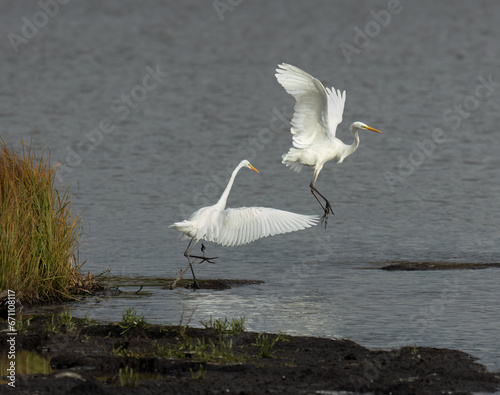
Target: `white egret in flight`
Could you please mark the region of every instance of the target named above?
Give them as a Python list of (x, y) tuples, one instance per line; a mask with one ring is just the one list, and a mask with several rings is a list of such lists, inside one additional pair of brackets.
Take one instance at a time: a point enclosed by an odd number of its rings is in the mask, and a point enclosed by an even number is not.
[(195, 256), (190, 254), (192, 249), (200, 239), (220, 244), (224, 246), (236, 246), (243, 245), (264, 237), (301, 230), (317, 224), (319, 217), (311, 215), (303, 215), (272, 208), (254, 207), (225, 208), (228, 197), (236, 176), (241, 168), (246, 167), (258, 172), (247, 160), (242, 160), (234, 170), (227, 185), (218, 202), (214, 205), (201, 208), (192, 214), (187, 221), (177, 222), (169, 226), (183, 233), (182, 240), (190, 239), (188, 246), (184, 253), (188, 260), (194, 278), (194, 287), (199, 288), (194, 272), (190, 258), (202, 259), (202, 261), (209, 261), (217, 258), (206, 258), (202, 247), (203, 256)]
[[(276, 76), (278, 81), (296, 100), (292, 122), (291, 132), (293, 136), (293, 146), (283, 157), (282, 163), (289, 167), (296, 172), (300, 172), (303, 166), (314, 167), (313, 177), (310, 183), (310, 190), (323, 209), (322, 223), (326, 226), (329, 212), (333, 213), (330, 202), (316, 189), (315, 185), (317, 178), (325, 163), (332, 160), (340, 163), (357, 149), (359, 142), (358, 130), (363, 129), (381, 133), (381, 132), (361, 122), (355, 122), (350, 126), (350, 130), (354, 137), (354, 144), (347, 145), (335, 136), (337, 125), (341, 123), (346, 97), (345, 91), (341, 92), (332, 88), (325, 88), (320, 81), (297, 67), (284, 63), (279, 65)], [(324, 199), (325, 205), (320, 201), (318, 195)]]

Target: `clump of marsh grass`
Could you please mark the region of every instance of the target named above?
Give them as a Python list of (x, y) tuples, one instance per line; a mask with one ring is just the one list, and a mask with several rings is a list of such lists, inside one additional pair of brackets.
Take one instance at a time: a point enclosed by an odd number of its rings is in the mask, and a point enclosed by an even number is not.
[(0, 289), (10, 289), (16, 291), (16, 297), (29, 304), (33, 303), (67, 299), (72, 295), (87, 292), (96, 285), (90, 275), (83, 277), (80, 271), (82, 265), (75, 256), (80, 232), (81, 218), (70, 213), (71, 203), (68, 188), (63, 192), (57, 191), (54, 186), (56, 167), (50, 167), (49, 155), (44, 154), (39, 158), (22, 142), (22, 152), (17, 153), (0, 138)]

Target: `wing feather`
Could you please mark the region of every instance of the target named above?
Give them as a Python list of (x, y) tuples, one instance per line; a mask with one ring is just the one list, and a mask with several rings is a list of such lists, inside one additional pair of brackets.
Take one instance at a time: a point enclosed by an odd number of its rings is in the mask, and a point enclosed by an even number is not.
[(236, 246), (249, 243), (260, 238), (304, 229), (317, 224), (319, 218), (315, 216), (298, 214), (286, 211), (271, 208), (253, 207), (242, 207), (238, 208), (230, 208), (223, 211), (220, 216), (220, 220), (219, 224), (221, 231), (217, 233), (213, 232), (209, 240), (225, 246)]
[(293, 143), (296, 148), (306, 148), (310, 146), (316, 138), (326, 136), (334, 140), (337, 126), (342, 120), (342, 114), (344, 109), (345, 99), (345, 90), (342, 94), (339, 90), (329, 88), (325, 89), (322, 83), (318, 80), (299, 68), (288, 64), (283, 63), (279, 65), (275, 76), (284, 89), (296, 99), (293, 117), (291, 123), (292, 125), (291, 132), (293, 136)]
[(335, 90), (332, 86), (332, 88), (325, 88), (328, 96), (328, 123), (329, 127), (328, 129), (330, 138), (335, 138), (337, 126), (342, 122), (342, 118), (345, 105), (346, 95), (345, 89), (342, 93), (339, 89)]
[(270, 235), (272, 236), (278, 233), (283, 229), (280, 223), (274, 220), (276, 219), (272, 216), (269, 216), (268, 221), (269, 219), (269, 225), (272, 230), (273, 233)]

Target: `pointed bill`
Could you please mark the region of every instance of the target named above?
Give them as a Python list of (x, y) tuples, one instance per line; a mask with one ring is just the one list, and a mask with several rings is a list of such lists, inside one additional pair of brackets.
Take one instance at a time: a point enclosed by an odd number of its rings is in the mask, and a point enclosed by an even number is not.
[(258, 173), (260, 173), (257, 169), (250, 164), (249, 166), (250, 168)]
[(379, 133), (383, 133), (382, 132), (371, 127), (367, 126), (365, 126), (365, 130), (366, 129)]

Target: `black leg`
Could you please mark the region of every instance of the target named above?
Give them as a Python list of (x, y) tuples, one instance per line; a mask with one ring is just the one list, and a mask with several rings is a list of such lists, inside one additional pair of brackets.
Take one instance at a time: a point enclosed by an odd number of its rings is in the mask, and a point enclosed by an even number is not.
[[(334, 214), (332, 207), (328, 199), (321, 194), (315, 187), (311, 181), (310, 185), (311, 191), (322, 208), (324, 212), (322, 217), (321, 220), (321, 224), (325, 224), (324, 225), (326, 229), (328, 218), (329, 213)], [(323, 205), (318, 196), (318, 195), (325, 200), (325, 205)]]
[(190, 254), (191, 245), (194, 239), (195, 238), (192, 238), (189, 243), (187, 248), (184, 253), (184, 255), (188, 260), (188, 262), (192, 272), (194, 282), (193, 284), (193, 288), (198, 289), (200, 289), (200, 287), (195, 277), (194, 270), (191, 263)]
[(193, 275), (193, 279), (194, 281), (192, 287), (196, 289), (200, 289), (201, 288), (198, 283), (195, 277), (194, 271), (192, 265), (190, 261), (189, 260), (189, 264)]

